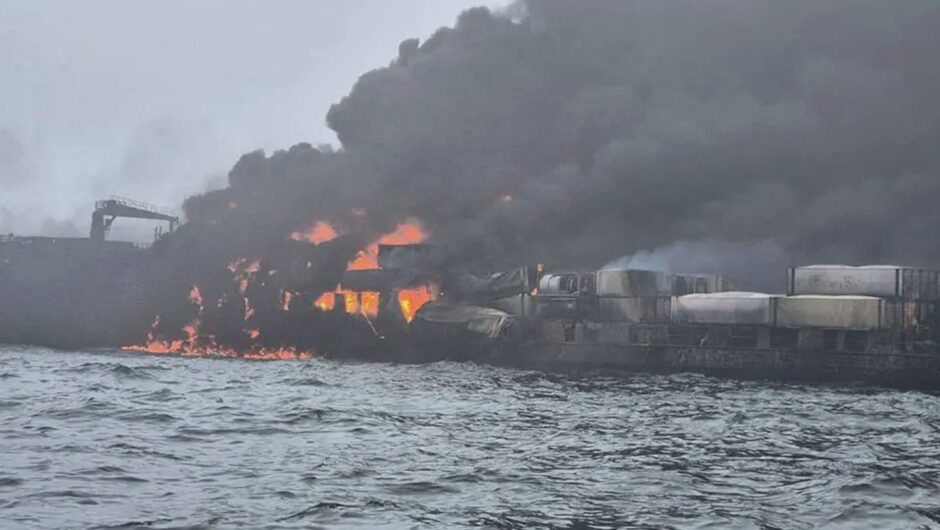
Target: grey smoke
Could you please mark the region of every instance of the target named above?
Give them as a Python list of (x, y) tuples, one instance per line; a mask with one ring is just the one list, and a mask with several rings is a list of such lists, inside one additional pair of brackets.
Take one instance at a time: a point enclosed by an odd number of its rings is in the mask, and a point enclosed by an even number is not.
[(642, 250), (630, 255), (620, 257), (604, 265), (601, 269), (622, 270), (630, 269), (651, 270), (659, 270), (676, 273), (698, 273), (723, 274), (732, 281), (735, 289), (742, 290), (758, 290), (772, 288), (782, 289), (785, 285), (785, 271), (780, 267), (789, 263), (790, 256), (772, 240), (761, 241), (750, 244), (713, 240), (699, 240), (697, 241), (677, 241), (652, 250)]

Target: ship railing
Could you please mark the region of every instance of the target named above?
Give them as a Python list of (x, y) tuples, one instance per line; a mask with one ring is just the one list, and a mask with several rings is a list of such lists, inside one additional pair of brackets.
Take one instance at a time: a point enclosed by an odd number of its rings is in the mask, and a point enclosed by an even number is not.
[(148, 203), (119, 196), (113, 195), (104, 200), (96, 201), (95, 206), (96, 209), (102, 209), (106, 208), (110, 205), (117, 205), (134, 208), (145, 211), (162, 215), (169, 217), (176, 217), (176, 214), (172, 210)]

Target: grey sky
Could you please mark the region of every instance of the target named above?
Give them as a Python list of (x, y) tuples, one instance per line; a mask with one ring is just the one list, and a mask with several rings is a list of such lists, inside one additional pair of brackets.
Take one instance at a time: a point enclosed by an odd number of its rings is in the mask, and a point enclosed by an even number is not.
[(117, 194), (175, 206), (186, 196), (218, 182), (241, 153), (258, 148), (281, 149), (298, 142), (336, 143), (323, 121), (328, 107), (347, 93), (360, 74), (386, 64), (396, 56), (399, 41), (412, 37), (426, 38), (441, 25), (451, 25), (461, 10), (474, 5), (500, 6), (506, 2), (479, 0), (358, 0), (350, 2), (318, 0), (152, 0), (142, 1), (0, 0), (0, 232), (67, 234), (75, 230), (84, 233), (91, 203), (98, 196)]

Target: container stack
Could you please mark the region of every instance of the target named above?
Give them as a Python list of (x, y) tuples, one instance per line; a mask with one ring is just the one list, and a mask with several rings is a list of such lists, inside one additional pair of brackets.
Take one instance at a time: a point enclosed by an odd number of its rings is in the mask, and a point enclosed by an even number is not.
[(877, 330), (886, 328), (884, 315), (885, 301), (879, 297), (848, 295), (805, 295), (787, 296), (749, 292), (725, 292), (708, 294), (693, 294), (676, 297), (672, 303), (672, 322), (679, 324), (701, 324), (775, 327), (780, 328), (814, 328), (840, 330)]
[(825, 295), (843, 297), (876, 297), (882, 300), (880, 328), (899, 330), (910, 339), (937, 339), (937, 305), (940, 300), (940, 271), (936, 270), (887, 265), (853, 267), (844, 265), (815, 265), (788, 269), (788, 295), (797, 297), (809, 295)]

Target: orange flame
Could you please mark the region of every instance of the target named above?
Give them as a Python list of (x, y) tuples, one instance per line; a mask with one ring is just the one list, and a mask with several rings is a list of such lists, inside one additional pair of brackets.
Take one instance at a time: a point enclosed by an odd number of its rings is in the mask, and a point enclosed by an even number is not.
[(380, 294), (379, 292), (365, 291), (360, 293), (360, 311), (365, 315), (372, 318), (377, 317), (379, 310)]
[(384, 235), (364, 249), (359, 251), (354, 259), (347, 265), (347, 270), (373, 270), (379, 268), (378, 257), (379, 245), (397, 245), (416, 244), (424, 242), (428, 236), (421, 224), (416, 219), (397, 225), (395, 231)]
[(436, 300), (438, 296), (438, 288), (433, 285), (404, 289), (400, 289), (398, 295), (398, 300), (403, 316), (408, 323), (412, 322), (417, 311), (426, 303)]
[(314, 306), (318, 309), (322, 311), (332, 311), (335, 306), (335, 292), (325, 292), (314, 302)]
[(338, 231), (329, 223), (322, 221), (318, 221), (311, 227), (302, 231), (296, 231), (291, 234), (290, 238), (296, 241), (308, 242), (314, 245), (318, 245), (336, 239), (339, 235)]
[[(240, 352), (233, 349), (220, 346), (213, 335), (205, 335), (201, 333), (201, 325), (205, 310), (203, 296), (198, 286), (193, 285), (188, 296), (189, 301), (197, 308), (197, 316), (182, 328), (185, 338), (176, 340), (162, 340), (157, 337), (158, 329), (161, 320), (159, 315), (155, 316), (146, 337), (146, 344), (140, 345), (124, 346), (123, 350), (162, 355), (177, 355), (189, 357), (235, 358), (251, 360), (307, 360), (316, 356), (315, 352), (299, 350), (291, 347), (283, 348), (271, 348), (256, 346), (245, 352)], [(242, 258), (229, 264), (229, 268), (237, 278), (241, 276), (246, 280), (260, 269), (257, 260), (252, 261)], [(245, 296), (245, 320), (249, 319), (254, 312)], [(252, 340), (257, 340), (261, 334), (256, 328), (245, 331)], [(285, 292), (288, 305), (291, 293)]]
[(359, 313), (359, 299), (358, 292), (349, 290), (343, 290), (341, 289), (336, 292), (342, 296), (343, 296), (346, 314), (355, 315)]
[[(239, 258), (229, 263), (227, 267), (234, 277), (239, 286), (239, 292), (243, 297), (246, 294), (250, 281), (260, 269), (260, 261), (257, 259)], [(248, 304), (246, 299), (246, 306)]]
[(186, 347), (181, 340), (171, 342), (152, 342), (142, 346), (125, 346), (121, 350), (160, 355), (178, 355), (186, 357), (234, 358), (257, 361), (291, 361), (308, 360), (317, 356), (315, 352), (300, 350), (291, 347), (279, 348), (272, 348), (256, 347), (242, 353), (229, 348), (224, 348), (212, 343), (204, 346)]

